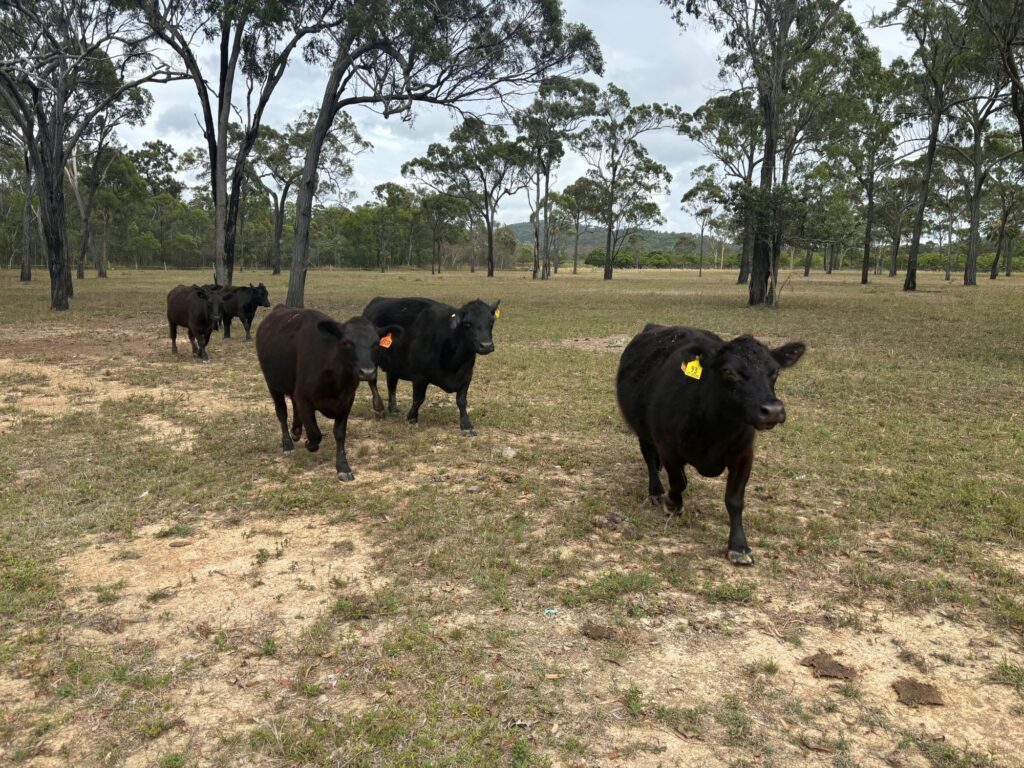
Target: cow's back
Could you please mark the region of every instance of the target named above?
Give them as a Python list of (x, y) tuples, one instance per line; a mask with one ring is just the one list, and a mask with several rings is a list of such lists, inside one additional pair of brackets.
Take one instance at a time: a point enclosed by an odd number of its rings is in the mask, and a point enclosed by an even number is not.
[(413, 328), (421, 314), (433, 307), (444, 306), (433, 300), (419, 297), (398, 298), (376, 297), (367, 304), (363, 311), (362, 316), (378, 327), (383, 327), (389, 325), (398, 325), (407, 331)]
[[(632, 339), (623, 352), (617, 374), (616, 389), (619, 406), (627, 423), (643, 440), (650, 441), (651, 429), (654, 424), (663, 422), (687, 407), (685, 396), (678, 391), (679, 380), (683, 375), (680, 369), (681, 363), (697, 354), (710, 354), (722, 344), (722, 339), (709, 332), (681, 326), (664, 326), (648, 324), (643, 331)], [(672, 412), (659, 413), (666, 409)]]
[(193, 295), (193, 289), (189, 286), (179, 285), (170, 290), (167, 296), (167, 317), (169, 321), (181, 326), (188, 327), (189, 323), (189, 316), (191, 301)]
[(256, 335), (256, 351), (258, 360), (269, 388), (275, 391), (291, 394), (295, 388), (298, 365), (298, 352), (300, 339), (306, 323), (306, 311), (277, 305), (265, 318), (258, 328)]

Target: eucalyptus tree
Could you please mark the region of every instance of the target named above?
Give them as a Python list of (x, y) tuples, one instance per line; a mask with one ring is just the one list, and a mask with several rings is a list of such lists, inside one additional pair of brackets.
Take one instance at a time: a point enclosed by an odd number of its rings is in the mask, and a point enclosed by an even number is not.
[[(281, 243), (289, 194), (302, 176), (306, 151), (316, 119), (316, 113), (304, 111), (297, 120), (286, 125), (282, 132), (265, 125), (252, 149), (250, 165), (252, 172), (270, 199), (274, 216), (273, 250), (271, 260), (272, 274), (276, 275), (281, 273)], [(352, 157), (372, 146), (362, 138), (354, 121), (347, 113), (339, 113), (332, 131), (325, 139), (320, 159), (318, 191), (321, 195), (339, 190), (352, 174)]]
[(866, 47), (859, 58), (856, 74), (851, 80), (845, 101), (848, 108), (845, 128), (828, 146), (827, 153), (836, 156), (845, 163), (859, 186), (864, 201), (862, 214), (864, 229), (861, 283), (868, 285), (871, 253), (874, 237), (876, 195), (879, 176), (888, 172), (896, 158), (898, 133), (904, 117), (905, 95), (905, 73), (902, 67), (891, 68), (883, 66), (877, 49)]
[(429, 191), (420, 196), (420, 209), (430, 235), (432, 247), (431, 274), (440, 273), (442, 266), (442, 250), (445, 243), (454, 241), (463, 233), (469, 214), (467, 201), (456, 194)]
[[(96, 116), (89, 136), (85, 137), (71, 152), (70, 158), (65, 170), (79, 210), (81, 229), (79, 258), (77, 264), (77, 279), (84, 279), (87, 256), (91, 256), (96, 268), (98, 277), (106, 278), (106, 270), (101, 268), (93, 240), (93, 210), (96, 193), (109, 167), (117, 153), (111, 145), (115, 130), (123, 125), (140, 125), (151, 113), (152, 99), (149, 93), (141, 88), (135, 88), (124, 92), (120, 98), (110, 103), (104, 111)], [(79, 154), (89, 161), (87, 167), (79, 168)], [(87, 145), (87, 151), (81, 151)]]
[(627, 92), (611, 83), (597, 99), (594, 116), (587, 128), (575, 137), (574, 145), (589, 167), (587, 175), (595, 187), (597, 205), (591, 213), (606, 231), (604, 280), (612, 280), (614, 257), (629, 235), (646, 225), (663, 222), (660, 210), (651, 198), (656, 193), (665, 191), (672, 178), (665, 166), (653, 160), (639, 140), (642, 135), (677, 123), (681, 113), (675, 107), (659, 104), (632, 105)]
[[(721, 165), (726, 179), (733, 179), (748, 189), (753, 187), (753, 176), (761, 161), (760, 152), (763, 145), (761, 118), (754, 103), (754, 90), (741, 79), (738, 87), (729, 93), (711, 98), (693, 113), (684, 115), (677, 128), (679, 133), (696, 142)], [(742, 248), (738, 284), (748, 283), (753, 246), (753, 221), (745, 215), (742, 224)]]
[(1007, 160), (1021, 151), (1008, 133), (999, 131), (996, 122), (1008, 96), (1009, 84), (1004, 71), (982, 51), (972, 48), (961, 59), (963, 73), (951, 87), (951, 106), (949, 118), (949, 132), (940, 143), (940, 151), (948, 155), (953, 162), (953, 168), (964, 189), (969, 211), (968, 247), (964, 275), (964, 285), (977, 285), (977, 264), (981, 237), (980, 228), (983, 190), (993, 168), (1001, 167)]
[(702, 276), (704, 260), (704, 240), (705, 230), (725, 201), (725, 194), (715, 175), (715, 171), (713, 166), (704, 165), (697, 168), (690, 175), (697, 181), (683, 196), (681, 201), (683, 209), (691, 214), (697, 222), (699, 227), (699, 276)]
[(880, 222), (885, 229), (891, 243), (890, 256), (889, 277), (897, 275), (899, 263), (898, 256), (909, 214), (917, 204), (917, 195), (920, 188), (920, 173), (915, 163), (904, 161), (895, 166), (882, 180), (879, 186), (879, 203), (878, 210)]
[(917, 46), (910, 63), (921, 114), (928, 126), (922, 165), (905, 280), (903, 288), (907, 291), (916, 290), (916, 274), (933, 168), (942, 126), (950, 108), (951, 90), (961, 72), (961, 62), (967, 50), (969, 33), (962, 16), (955, 7), (943, 0), (897, 0), (894, 8), (876, 18), (877, 24), (899, 24), (905, 33)]
[(94, 128), (94, 120), (127, 93), (145, 83), (168, 81), (177, 76), (165, 66), (155, 65), (146, 47), (147, 31), (114, 3), (85, 0), (9, 0), (0, 5), (0, 104), (0, 128), (7, 136), (16, 137), (30, 159), (39, 198), (40, 222), (46, 248), (51, 290), (51, 309), (68, 310), (72, 288), (68, 257), (67, 219), (64, 177), (69, 158), (81, 140)]
[(999, 164), (991, 170), (991, 196), (995, 205), (995, 216), (992, 228), (997, 242), (997, 246), (990, 272), (990, 279), (996, 279), (999, 272), (1000, 258), (1002, 254), (1006, 277), (1010, 275), (1012, 270), (1012, 255), (1011, 244), (1012, 236), (1019, 227), (1019, 222), (1024, 204), (1024, 163), (1018, 154), (1012, 161)]
[(783, 189), (779, 195), (774, 192), (780, 143), (784, 141), (784, 125), (803, 95), (790, 89), (794, 76), (825, 39), (837, 40), (833, 32), (842, 13), (842, 0), (662, 0), (672, 11), (677, 23), (684, 26), (688, 16), (706, 19), (713, 29), (722, 34), (727, 51), (723, 56), (724, 63), (741, 62), (744, 70), (750, 72), (761, 116), (763, 146), (758, 191), (744, 196), (754, 221), (755, 235), (748, 302), (753, 305), (775, 303), (776, 287), (773, 282), (782, 242), (782, 213), (789, 204), (789, 194)]
[[(209, 172), (209, 189), (214, 208), (215, 270), (218, 283), (230, 285), (234, 266), (234, 251), (242, 186), (249, 156), (257, 139), (269, 101), (280, 82), (296, 49), (303, 49), (308, 59), (318, 47), (317, 36), (338, 21), (338, 13), (349, 4), (338, 0), (206, 0), (197, 3), (184, 0), (126, 0), (136, 19), (147, 26), (154, 38), (176, 58), (182, 74), (194, 84), (200, 108), (199, 123), (204, 136)], [(196, 41), (207, 41), (217, 46), (217, 57), (202, 57)], [(237, 142), (230, 140), (234, 122), (240, 124), (241, 136)]]
[(434, 143), (429, 146), (426, 155), (408, 162), (401, 167), (403, 175), (417, 179), (435, 191), (456, 195), (463, 199), (485, 226), (487, 255), (487, 276), (494, 277), (494, 231), (497, 209), (502, 200), (526, 188), (531, 159), (522, 145), (511, 139), (503, 126), (486, 124), (481, 119), (470, 117), (451, 132), (448, 145)]
[(595, 220), (593, 212), (600, 209), (598, 187), (590, 178), (583, 176), (567, 186), (559, 193), (551, 193), (558, 217), (564, 222), (573, 238), (573, 275), (578, 273), (579, 242), (581, 235), (590, 231)]
[(1021, 148), (1024, 152), (1024, 4), (1017, 0), (957, 0), (967, 22), (974, 30), (973, 45), (995, 60), (1002, 69), (1009, 83), (1009, 96), (1008, 103), (1017, 123)]
[(934, 218), (934, 226), (939, 233), (940, 249), (944, 240), (946, 250), (945, 281), (951, 280), (952, 262), (952, 241), (956, 232), (956, 223), (961, 219), (966, 207), (962, 185), (955, 175), (952, 162), (946, 156), (939, 154), (936, 159), (930, 193), (929, 208)]
[(551, 270), (549, 220), (551, 204), (550, 187), (552, 171), (564, 156), (567, 141), (593, 112), (599, 88), (596, 84), (579, 79), (557, 77), (542, 83), (537, 97), (527, 109), (513, 111), (513, 122), (519, 134), (517, 139), (529, 155), (531, 162), (527, 168), (530, 190), (528, 198), (532, 212), (531, 220), (534, 234), (534, 259), (533, 278), (548, 279)]
[(561, 5), (548, 0), (416, 0), (350, 0), (334, 12), (334, 23), (322, 38), (315, 60), (328, 66), (328, 74), (297, 190), (295, 236), (287, 302), (291, 306), (303, 305), (310, 222), (320, 153), (338, 113), (358, 105), (371, 106), (383, 115), (411, 119), (414, 103), (428, 103), (465, 110), (478, 103), (482, 108), (518, 96), (532, 95), (540, 83), (556, 75), (570, 76), (603, 69), (600, 51), (589, 28), (566, 22)]

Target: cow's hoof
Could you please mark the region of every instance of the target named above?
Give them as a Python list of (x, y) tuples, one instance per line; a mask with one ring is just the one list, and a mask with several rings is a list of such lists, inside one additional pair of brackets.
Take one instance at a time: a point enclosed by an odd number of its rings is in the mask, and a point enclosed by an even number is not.
[(200, 358), (200, 362), (204, 364), (208, 364), (210, 362), (209, 358)]
[(283, 451), (288, 452), (294, 450), (294, 445), (293, 441), (289, 440), (284, 440), (286, 441), (282, 441), (282, 447)]
[(666, 517), (671, 517), (679, 515), (682, 513), (682, 505), (674, 505), (667, 495), (664, 495), (661, 503), (663, 512)]
[(728, 557), (729, 561), (736, 565), (743, 566), (753, 566), (755, 562), (754, 558), (751, 552), (742, 552), (734, 550), (728, 550)]
[(312, 444), (307, 442), (306, 446), (307, 450), (311, 453), (316, 453), (319, 449), (319, 444)]
[(384, 419), (386, 415), (386, 413), (383, 409), (379, 410), (374, 409), (373, 412), (374, 417), (379, 420)]
[(406, 423), (411, 426), (417, 426), (418, 424), (418, 419), (408, 419), (407, 418)]
[(354, 474), (350, 471), (339, 471), (337, 474), (338, 480), (343, 482), (354, 481)]
[(662, 506), (663, 502), (664, 494), (660, 494), (656, 495), (652, 494), (647, 497), (647, 501), (650, 505), (655, 507)]
[(467, 429), (463, 429), (462, 432), (464, 436), (471, 437), (477, 435), (476, 431), (472, 428)]

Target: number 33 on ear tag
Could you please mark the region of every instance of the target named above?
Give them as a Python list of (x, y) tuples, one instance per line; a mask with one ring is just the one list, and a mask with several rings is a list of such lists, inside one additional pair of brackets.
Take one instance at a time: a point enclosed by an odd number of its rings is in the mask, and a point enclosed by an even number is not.
[(702, 368), (699, 357), (695, 358), (695, 359), (683, 364), (682, 369), (685, 375), (691, 378), (698, 380), (701, 378), (702, 372)]

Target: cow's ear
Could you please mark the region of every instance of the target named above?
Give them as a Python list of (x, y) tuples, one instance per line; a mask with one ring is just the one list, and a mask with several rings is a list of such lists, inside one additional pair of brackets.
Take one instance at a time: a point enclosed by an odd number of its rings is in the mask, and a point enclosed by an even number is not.
[(797, 363), (806, 351), (806, 347), (804, 343), (800, 342), (790, 342), (775, 349), (771, 350), (771, 355), (782, 368), (787, 368), (791, 367)]
[(490, 307), (491, 312), (495, 317), (499, 317), (498, 309), (500, 304), (500, 298)]
[(392, 339), (396, 340), (401, 337), (404, 332), (403, 327), (398, 325), (389, 325), (376, 328), (379, 338), (382, 338), (388, 335), (391, 335)]
[(451, 330), (455, 330), (458, 326), (459, 322), (459, 318), (458, 313), (452, 313), (449, 320), (449, 325)]
[(332, 320), (322, 320), (318, 323), (317, 327), (320, 332), (333, 337), (339, 340), (343, 339), (344, 331), (343, 325)]

